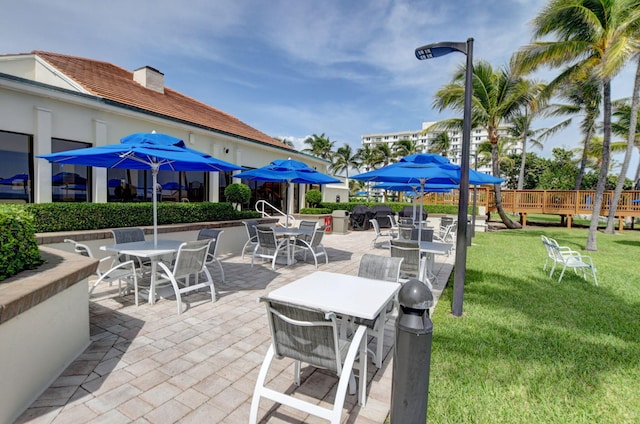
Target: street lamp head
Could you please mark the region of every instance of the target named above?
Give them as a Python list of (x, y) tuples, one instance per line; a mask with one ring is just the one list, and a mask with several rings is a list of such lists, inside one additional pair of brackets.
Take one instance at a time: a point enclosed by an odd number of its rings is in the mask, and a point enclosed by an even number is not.
[(437, 42), (439, 43), (434, 43), (423, 46), (416, 49), (415, 52), (416, 57), (420, 60), (436, 58), (442, 56), (446, 55), (453, 52), (460, 52), (467, 55), (467, 42)]

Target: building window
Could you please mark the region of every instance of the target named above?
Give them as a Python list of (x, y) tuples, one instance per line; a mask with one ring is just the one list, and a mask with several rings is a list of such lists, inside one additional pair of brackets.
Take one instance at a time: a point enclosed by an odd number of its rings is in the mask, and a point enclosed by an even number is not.
[[(91, 200), (90, 190), (91, 184), (91, 168), (87, 166), (68, 164), (64, 164), (52, 163), (52, 202), (87, 202)], [(90, 143), (79, 142), (60, 139), (52, 138), (51, 143), (51, 147), (52, 153), (91, 147)]]
[(33, 187), (32, 179), (33, 169), (31, 165), (33, 162), (33, 138), (29, 135), (0, 131), (0, 199), (7, 202), (24, 203), (31, 203), (32, 199), (31, 195)]
[[(201, 202), (207, 200), (207, 191), (208, 181), (206, 172), (159, 171), (157, 180), (158, 184), (157, 201), (178, 202)], [(133, 170), (121, 168), (109, 168), (108, 173), (108, 201), (125, 202), (137, 201), (142, 202), (152, 202), (152, 175), (150, 170)]]

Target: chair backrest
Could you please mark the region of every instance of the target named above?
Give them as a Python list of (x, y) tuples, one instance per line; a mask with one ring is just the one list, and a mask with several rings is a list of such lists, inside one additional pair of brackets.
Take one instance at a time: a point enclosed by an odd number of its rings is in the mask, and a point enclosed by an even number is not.
[(398, 220), (399, 225), (403, 225), (414, 226), (414, 222), (412, 217), (400, 217)]
[(209, 251), (209, 255), (215, 257), (217, 253), (217, 249), (218, 243), (222, 234), (223, 234), (224, 230), (214, 229), (201, 229), (198, 234), (197, 239), (198, 240), (212, 239), (213, 240), (210, 245)]
[(417, 274), (420, 268), (420, 249), (417, 241), (391, 240), (390, 243), (390, 253), (391, 257), (405, 258), (401, 266), (401, 270), (408, 273)]
[(244, 223), (247, 233), (247, 234), (250, 240), (256, 237), (257, 237), (256, 228), (257, 224), (258, 226), (259, 224), (257, 220), (247, 220), (242, 222)]
[(316, 247), (320, 245), (324, 236), (326, 228), (326, 226), (322, 226), (315, 229), (312, 237), (309, 243), (311, 247)]
[[(424, 229), (423, 227), (420, 240), (423, 241), (433, 241), (433, 237), (434, 231), (433, 229)], [(412, 228), (411, 233), (410, 239), (413, 240), (418, 240), (419, 231), (421, 231), (417, 228)]]
[(272, 335), (272, 341), (276, 357), (285, 357), (304, 362), (313, 366), (330, 370), (337, 374), (341, 373), (342, 366), (338, 338), (338, 331), (335, 314), (263, 298), (262, 299), (267, 305), (267, 315)]
[(79, 243), (74, 240), (70, 239), (64, 239), (65, 244), (66, 243), (70, 243), (74, 245), (74, 252), (82, 255), (87, 257), (94, 258), (94, 257), (89, 246), (85, 245), (86, 244)]
[(112, 229), (111, 231), (116, 244), (141, 241), (145, 241), (145, 236), (143, 230), (139, 228), (118, 228), (116, 229)]
[(199, 273), (202, 271), (205, 265), (210, 245), (212, 241), (210, 238), (201, 240), (186, 242), (180, 245), (172, 271), (175, 278), (180, 278)]
[(396, 217), (396, 215), (393, 215), (389, 214), (388, 217), (390, 221), (392, 227), (394, 228), (398, 227), (398, 221)]
[(378, 223), (377, 219), (373, 218), (369, 220), (371, 223), (373, 227), (376, 234), (379, 234), (380, 232), (380, 227)]
[(311, 230), (315, 230), (317, 223), (316, 221), (308, 221), (302, 220), (304, 221), (300, 221), (299, 225), (299, 229)]
[(394, 257), (369, 254), (364, 254), (361, 259), (359, 265), (358, 276), (373, 279), (394, 282), (399, 282), (401, 265), (404, 260), (402, 257)]
[(256, 232), (259, 246), (268, 249), (276, 249), (277, 245), (276, 235), (273, 228), (267, 225), (256, 225)]

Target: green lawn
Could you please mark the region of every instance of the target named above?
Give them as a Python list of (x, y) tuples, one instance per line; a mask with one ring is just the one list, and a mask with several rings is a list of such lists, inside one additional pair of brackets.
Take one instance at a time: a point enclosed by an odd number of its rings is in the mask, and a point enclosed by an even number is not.
[(598, 270), (599, 288), (568, 270), (562, 282), (550, 278), (542, 269), (546, 254), (539, 235), (545, 234), (576, 250), (583, 250), (588, 230), (555, 228), (528, 229), (475, 234), (474, 245), (468, 249), (468, 262), (464, 302), (464, 317), (451, 317), (453, 275), (435, 311), (428, 416), (429, 423), (640, 423), (640, 251), (640, 232), (628, 231), (614, 235), (597, 234), (598, 252), (582, 252), (592, 257)]

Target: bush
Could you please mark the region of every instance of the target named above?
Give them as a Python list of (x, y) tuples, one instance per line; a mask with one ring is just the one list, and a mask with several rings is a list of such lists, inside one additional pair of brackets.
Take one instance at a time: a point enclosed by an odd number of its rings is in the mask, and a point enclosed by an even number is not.
[[(138, 226), (153, 226), (153, 210), (152, 203), (61, 203), (32, 204), (18, 206), (29, 211), (35, 218), (35, 232), (75, 231)], [(236, 211), (230, 203), (195, 202), (189, 203), (162, 203), (158, 204), (158, 225), (201, 222), (236, 220), (260, 217), (260, 213), (253, 211)]]
[(311, 208), (318, 207), (322, 201), (322, 194), (319, 190), (315, 189), (313, 189), (306, 192), (305, 197), (306, 202), (308, 203)]
[(225, 196), (227, 201), (232, 203), (236, 205), (242, 205), (250, 201), (251, 195), (251, 191), (250, 187), (245, 184), (241, 183), (234, 183), (227, 186), (224, 191)]
[(304, 208), (300, 210), (300, 214), (318, 215), (327, 214), (331, 214), (332, 210), (328, 208)]
[(37, 244), (35, 236), (34, 217), (23, 208), (15, 205), (0, 205), (0, 281), (1, 281), (24, 270), (33, 269), (37, 267), (43, 263)]

